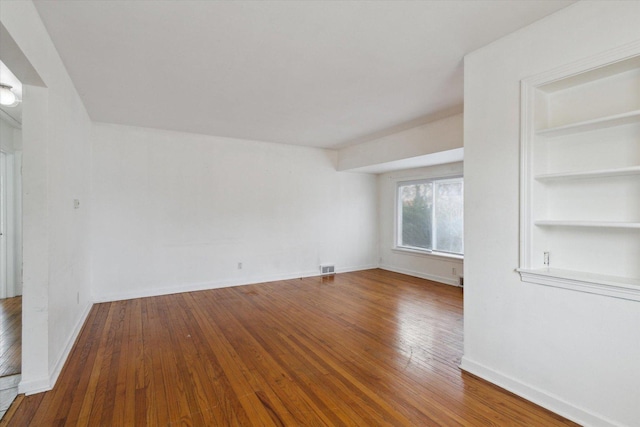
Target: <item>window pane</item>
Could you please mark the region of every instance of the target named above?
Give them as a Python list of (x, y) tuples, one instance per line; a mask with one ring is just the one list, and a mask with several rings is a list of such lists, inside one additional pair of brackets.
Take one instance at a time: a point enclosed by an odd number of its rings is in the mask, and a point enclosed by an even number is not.
[(463, 253), (463, 186), (462, 181), (436, 182), (435, 220), (436, 240), (436, 250), (445, 252), (458, 253)]
[(402, 212), (401, 219), (401, 237), (400, 246), (406, 246), (427, 249), (431, 249), (432, 235), (431, 223), (432, 209), (432, 195), (433, 187), (432, 183), (424, 183), (422, 184), (409, 185), (400, 187), (401, 207)]

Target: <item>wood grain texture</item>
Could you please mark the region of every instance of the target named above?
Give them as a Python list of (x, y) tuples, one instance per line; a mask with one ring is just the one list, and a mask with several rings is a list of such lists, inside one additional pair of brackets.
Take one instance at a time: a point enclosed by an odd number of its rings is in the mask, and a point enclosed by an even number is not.
[(0, 377), (15, 375), (21, 373), (21, 342), (22, 324), (21, 320), (22, 312), (22, 298), (18, 296), (12, 298), (0, 299)]
[(309, 278), (100, 304), (94, 305), (54, 390), (19, 399), (2, 425), (15, 426), (303, 426), (467, 426), (505, 425), (554, 426), (575, 424), (480, 379), (460, 371), (458, 367), (462, 353), (462, 290), (453, 287), (382, 270), (370, 270), (321, 278)]

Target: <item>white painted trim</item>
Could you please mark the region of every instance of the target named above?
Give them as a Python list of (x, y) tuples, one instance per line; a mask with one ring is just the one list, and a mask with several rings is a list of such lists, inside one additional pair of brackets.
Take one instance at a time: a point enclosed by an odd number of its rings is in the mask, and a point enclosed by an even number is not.
[(92, 303), (87, 303), (73, 330), (66, 343), (64, 348), (48, 378), (43, 378), (26, 382), (20, 382), (18, 389), (19, 393), (23, 393), (29, 395), (51, 390), (55, 385), (64, 365), (68, 358), (81, 331), (85, 323), (89, 313), (93, 305)]
[(0, 390), (5, 390), (9, 388), (12, 388), (17, 387), (20, 381), (21, 375), (19, 374), (3, 377), (0, 378)]
[[(188, 283), (156, 289), (134, 290), (136, 291), (93, 295), (93, 299), (95, 303), (108, 302), (172, 294), (239, 286), (293, 279), (321, 276), (319, 271), (314, 270), (302, 272), (278, 275), (262, 276), (249, 278), (229, 279), (216, 281)], [(378, 268), (378, 265), (364, 265), (344, 268), (337, 268), (335, 273), (342, 273), (372, 269)]]
[(587, 132), (591, 131), (640, 122), (640, 109), (619, 114), (578, 122), (537, 130), (535, 134), (547, 137), (553, 137), (577, 133)]
[(18, 387), (18, 393), (27, 395), (27, 396), (39, 393), (48, 391), (52, 389), (49, 377), (41, 377), (41, 378), (25, 382), (21, 381)]
[(574, 405), (564, 400), (559, 397), (522, 382), (514, 378), (471, 360), (467, 357), (463, 355), (460, 366), (460, 369), (492, 383), (564, 417), (585, 426), (591, 426), (612, 427), (621, 425), (600, 415)]
[(54, 367), (53, 371), (50, 375), (50, 381), (51, 387), (55, 386), (57, 380), (67, 359), (70, 354), (77, 339), (83, 327), (93, 305), (92, 303), (87, 303), (72, 332), (67, 341), (63, 350)]
[(605, 51), (597, 55), (590, 56), (588, 58), (564, 65), (546, 72), (522, 79), (529, 86), (536, 87), (546, 85), (573, 77), (607, 67), (613, 64), (618, 63), (637, 56), (640, 51), (640, 41), (635, 41), (617, 48)]
[(535, 98), (535, 88), (524, 79), (521, 83), (521, 110), (520, 133), (520, 252), (519, 256), (520, 264), (520, 268), (530, 268), (532, 248), (532, 215), (531, 211), (532, 201), (532, 178), (533, 173), (532, 166), (532, 142), (534, 137), (533, 114), (533, 110), (532, 106)]
[(23, 260), (22, 249), (23, 245), (22, 234), (23, 233), (22, 226), (22, 150), (17, 150), (13, 152), (14, 164), (14, 224), (13, 230), (14, 236), (14, 272), (15, 276), (14, 289), (17, 297), (23, 295)]
[(581, 179), (598, 178), (608, 177), (627, 176), (640, 174), (640, 166), (633, 166), (629, 167), (614, 168), (583, 171), (557, 173), (536, 175), (534, 179), (538, 181), (555, 181)]
[(14, 118), (14, 117), (7, 113), (4, 109), (0, 108), (0, 119), (5, 121), (6, 122), (12, 127), (17, 129), (21, 129), (21, 123)]
[[(441, 183), (454, 182), (461, 181), (464, 191), (464, 178), (463, 174), (450, 174), (452, 175), (426, 178), (421, 178), (412, 180), (399, 178), (395, 180), (396, 189), (395, 192), (395, 205), (394, 228), (395, 232), (394, 239), (394, 246), (391, 250), (396, 250), (409, 252), (420, 253), (426, 255), (430, 254), (442, 256), (446, 256), (444, 252), (440, 252), (436, 250), (421, 250), (399, 245), (400, 237), (403, 233), (400, 219), (402, 207), (402, 203), (400, 199), (400, 187), (409, 185), (431, 183), (433, 188), (432, 195), (432, 205), (433, 207), (431, 215), (432, 235), (432, 248), (437, 240), (436, 213), (436, 186)], [(460, 255), (451, 253), (450, 257), (464, 257), (464, 254)], [(463, 252), (464, 250), (464, 238), (463, 240)]]
[(546, 226), (574, 227), (597, 228), (611, 228), (634, 229), (640, 229), (640, 222), (602, 221), (591, 221), (569, 220), (535, 220), (534, 223), (537, 226)]
[(577, 291), (635, 301), (640, 301), (640, 280), (636, 279), (602, 275), (558, 269), (517, 269), (523, 282), (532, 283)]
[(0, 419), (11, 405), (18, 393), (18, 384), (20, 380), (21, 375), (19, 374), (6, 377), (2, 377), (0, 380)]
[(378, 268), (385, 270), (425, 279), (448, 285), (459, 287), (459, 283), (455, 279), (451, 278), (424, 273), (388, 265), (382, 264)]
[(450, 261), (458, 261), (461, 265), (464, 260), (464, 256), (462, 255), (451, 254), (443, 252), (433, 251), (426, 251), (396, 246), (391, 249), (394, 252), (400, 254), (416, 256), (421, 257), (429, 257), (439, 259), (444, 259)]
[(8, 189), (7, 174), (8, 154), (0, 149), (0, 298), (7, 298), (9, 281), (8, 269), (10, 262), (8, 250), (10, 246), (9, 244), (8, 219), (7, 217), (10, 210), (8, 208)]
[[(625, 113), (536, 130), (534, 112), (536, 100), (536, 91), (551, 92), (602, 78), (637, 67), (640, 62), (640, 41), (635, 41), (626, 45), (532, 76), (521, 79), (520, 150), (520, 250), (518, 271), (523, 282), (527, 282), (631, 300), (640, 300), (640, 288), (631, 289), (618, 282), (609, 280), (604, 276), (577, 272), (569, 275), (555, 269), (542, 270), (533, 268), (533, 227), (599, 227), (603, 228), (640, 229), (640, 222), (609, 222), (565, 220), (533, 220), (533, 180), (541, 181), (557, 179), (612, 176), (638, 173), (637, 167), (569, 173), (533, 175), (533, 150), (536, 140), (536, 135), (551, 137), (632, 123), (640, 122), (640, 110), (629, 111)], [(598, 284), (599, 279), (605, 280)]]
[(2, 210), (0, 212), (0, 230), (3, 234), (0, 240), (2, 258), (0, 260), (0, 298), (11, 298), (21, 294), (20, 292), (21, 284), (17, 279), (19, 278), (17, 274), (19, 270), (17, 260), (16, 242), (17, 228), (17, 215), (22, 206), (18, 206), (16, 196), (16, 183), (18, 179), (16, 172), (16, 154), (12, 147), (7, 151), (0, 148), (0, 194)]
[(5, 154), (5, 167), (4, 171), (5, 177), (5, 212), (6, 252), (6, 262), (5, 269), (6, 279), (5, 298), (11, 298), (16, 296), (16, 282), (15, 235), (16, 234), (15, 225), (16, 206), (15, 201), (15, 156), (13, 151)]

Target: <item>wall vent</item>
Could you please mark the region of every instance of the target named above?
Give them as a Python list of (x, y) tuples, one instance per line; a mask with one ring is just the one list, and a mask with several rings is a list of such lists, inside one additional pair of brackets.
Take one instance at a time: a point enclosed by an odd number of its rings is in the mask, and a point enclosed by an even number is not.
[(331, 264), (321, 264), (320, 267), (321, 275), (331, 275), (335, 274), (335, 265)]

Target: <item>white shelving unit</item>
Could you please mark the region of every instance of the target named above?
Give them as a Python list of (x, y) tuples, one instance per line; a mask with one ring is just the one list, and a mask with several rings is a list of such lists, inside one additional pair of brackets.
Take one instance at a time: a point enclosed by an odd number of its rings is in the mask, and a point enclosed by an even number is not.
[(549, 137), (560, 136), (574, 133), (587, 132), (605, 128), (640, 122), (640, 110), (637, 110), (594, 119), (548, 128), (538, 130), (536, 134)]
[(586, 221), (564, 220), (538, 220), (533, 223), (537, 226), (551, 226), (574, 227), (584, 227), (617, 228), (640, 229), (640, 222), (622, 222), (600, 221)]
[(619, 176), (634, 175), (640, 175), (640, 166), (632, 166), (630, 167), (625, 167), (595, 170), (571, 172), (567, 172), (538, 175), (534, 178), (539, 181), (551, 181), (575, 179), (602, 178)]
[(521, 160), (521, 253), (519, 271), (521, 281), (640, 301), (640, 42), (530, 78), (522, 81)]
[(634, 279), (588, 273), (577, 271), (547, 268), (542, 269), (518, 269), (524, 281), (534, 283), (553, 286), (568, 289), (626, 299), (637, 300), (637, 291), (640, 286), (640, 280)]

